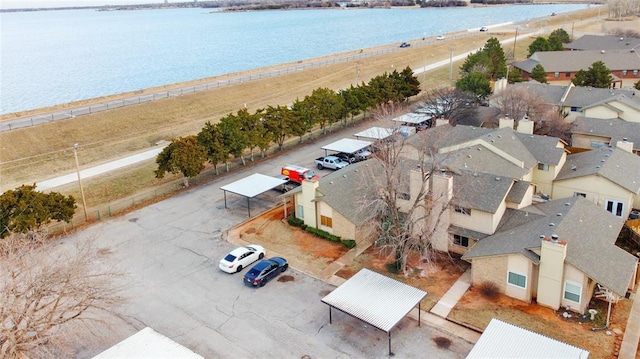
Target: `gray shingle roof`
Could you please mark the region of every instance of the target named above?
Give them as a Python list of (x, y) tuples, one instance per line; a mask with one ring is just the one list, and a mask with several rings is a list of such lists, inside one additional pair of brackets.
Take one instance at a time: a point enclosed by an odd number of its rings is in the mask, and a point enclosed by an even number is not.
[(482, 144), (478, 144), (470, 147), (466, 147), (457, 151), (443, 154), (436, 155), (435, 160), (439, 167), (447, 168), (451, 170), (460, 171), (469, 170), (478, 173), (490, 174), (494, 176), (506, 177), (512, 179), (520, 179), (530, 171), (507, 160), (501, 156), (490, 150)]
[(553, 234), (557, 234), (561, 240), (567, 242), (567, 252), (566, 261), (599, 283), (621, 296), (625, 294), (636, 266), (637, 258), (614, 245), (623, 224), (622, 219), (616, 217), (582, 197), (571, 197), (533, 205), (520, 210), (507, 210), (495, 234), (481, 240), (462, 257), (470, 261), (474, 258), (512, 254), (521, 254), (530, 257), (527, 251), (541, 247), (541, 236), (549, 237)]
[(589, 104), (583, 108), (588, 108), (597, 106), (603, 104), (608, 104), (612, 106), (612, 108), (616, 108), (616, 105), (612, 102), (620, 102), (639, 111), (640, 111), (640, 101), (632, 94), (628, 96), (624, 94), (619, 94), (603, 100)]
[(587, 70), (594, 63), (601, 60), (609, 70), (629, 70), (640, 69), (640, 57), (634, 52), (619, 50), (611, 50), (603, 52), (589, 50), (591, 51), (557, 51), (535, 52), (529, 59), (522, 61), (514, 62), (514, 66), (521, 69), (529, 74), (538, 63), (542, 65), (547, 73), (552, 72), (576, 72), (582, 69)]
[(477, 239), (481, 239), (487, 237), (488, 235), (484, 233), (472, 230), (465, 228), (452, 225), (450, 225), (448, 229), (448, 233), (455, 234), (469, 238)]
[(562, 140), (558, 138), (554, 137), (516, 133), (516, 135), (521, 142), (531, 153), (538, 163), (553, 165), (558, 165), (565, 152), (564, 145), (558, 147)]
[(640, 45), (640, 38), (623, 37), (615, 36), (584, 35), (583, 36), (570, 43), (564, 45), (564, 49), (577, 50), (598, 50), (631, 49), (636, 46)]
[(633, 90), (617, 89), (609, 89), (575, 86), (572, 87), (563, 104), (564, 106), (568, 106), (582, 108), (595, 104), (608, 101), (621, 95), (629, 96), (629, 97), (633, 96), (634, 92)]
[(420, 150), (425, 150), (429, 153), (436, 152), (439, 148), (468, 141), (495, 130), (463, 125), (453, 126), (447, 124), (416, 133), (405, 140), (405, 144), (410, 145)]
[(602, 119), (583, 117), (578, 117), (573, 123), (572, 133), (592, 135), (610, 138), (610, 144), (615, 147), (618, 141), (620, 141), (626, 138), (628, 141), (633, 142), (635, 150), (640, 150), (640, 123), (634, 122), (630, 122), (620, 119)]
[(493, 174), (480, 173), (469, 171), (464, 171), (459, 174), (453, 174), (453, 196), (452, 203), (464, 207), (479, 210), (490, 213), (495, 213), (506, 197), (510, 190), (514, 182), (512, 178), (498, 177)]
[(541, 97), (545, 104), (557, 105), (561, 104), (563, 96), (565, 92), (569, 86), (559, 86), (547, 84), (543, 84), (538, 82), (532, 81), (510, 84), (509, 87), (516, 88), (524, 88), (536, 94)]
[(516, 203), (518, 204), (522, 202), (527, 191), (530, 187), (531, 183), (527, 181), (514, 181), (514, 183), (506, 198), (508, 202)]
[(567, 161), (557, 176), (555, 181), (560, 181), (575, 178), (596, 175), (607, 179), (631, 192), (636, 194), (640, 193), (640, 178), (636, 175), (640, 173), (640, 156), (635, 155), (620, 149), (607, 147), (599, 149), (587, 151), (567, 156)]

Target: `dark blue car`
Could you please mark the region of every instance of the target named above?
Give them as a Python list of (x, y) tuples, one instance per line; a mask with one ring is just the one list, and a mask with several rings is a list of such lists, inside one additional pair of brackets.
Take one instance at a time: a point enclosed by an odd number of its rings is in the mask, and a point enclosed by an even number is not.
[(286, 259), (279, 257), (273, 257), (273, 258), (262, 260), (253, 266), (245, 275), (243, 280), (246, 285), (253, 286), (263, 287), (267, 282), (286, 270), (288, 266)]

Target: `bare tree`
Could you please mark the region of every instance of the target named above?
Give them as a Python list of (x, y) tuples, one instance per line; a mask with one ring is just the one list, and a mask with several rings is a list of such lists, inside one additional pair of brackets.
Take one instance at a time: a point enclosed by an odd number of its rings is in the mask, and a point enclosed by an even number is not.
[(566, 142), (571, 143), (571, 134), (572, 124), (566, 121), (564, 116), (557, 111), (549, 110), (542, 114), (536, 122), (534, 130), (534, 134), (543, 135), (560, 138)]
[[(451, 124), (457, 124), (466, 120), (477, 116), (476, 110), (478, 105), (478, 100), (473, 93), (466, 92), (453, 88), (442, 87), (428, 90), (423, 99), (419, 104), (420, 108), (418, 111), (432, 117), (434, 120), (440, 118), (449, 120)], [(436, 122), (432, 121), (432, 127)]]
[[(102, 266), (101, 255), (104, 251), (96, 251), (89, 241), (82, 245), (65, 251), (64, 245), (52, 249), (45, 246), (35, 250), (27, 247), (6, 251), (0, 262), (0, 358), (54, 357), (66, 357), (67, 344), (74, 342), (72, 326), (82, 325), (84, 331), (93, 329), (110, 318), (115, 318), (115, 306), (123, 300), (118, 295), (118, 289), (112, 283), (119, 274), (112, 270)], [(17, 239), (14, 244), (34, 242)]]
[(534, 123), (542, 114), (547, 112), (552, 107), (545, 104), (541, 95), (534, 91), (523, 87), (509, 86), (503, 91), (492, 97), (490, 101), (492, 105), (500, 109), (502, 116), (508, 116), (518, 121), (527, 115)]
[[(436, 238), (442, 229), (441, 220), (448, 210), (451, 192), (434, 185), (434, 173), (438, 173), (436, 163), (427, 160), (424, 151), (416, 158), (410, 158), (406, 156), (404, 139), (401, 137), (392, 142), (387, 142), (379, 147), (367, 168), (370, 172), (364, 174), (362, 187), (359, 198), (360, 213), (369, 224), (378, 245), (384, 252), (393, 256), (393, 263), (397, 271), (408, 274), (407, 260), (412, 253), (419, 253), (422, 262), (432, 262), (437, 252), (442, 252), (442, 246), (435, 245)], [(448, 238), (443, 251), (447, 251)]]

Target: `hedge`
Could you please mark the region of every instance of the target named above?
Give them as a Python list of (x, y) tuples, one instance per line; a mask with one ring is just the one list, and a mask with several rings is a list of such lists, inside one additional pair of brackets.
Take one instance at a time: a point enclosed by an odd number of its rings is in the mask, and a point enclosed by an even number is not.
[(297, 218), (294, 216), (290, 216), (286, 219), (289, 225), (299, 227), (304, 230), (318, 237), (337, 243), (341, 243), (348, 248), (355, 248), (356, 244), (355, 240), (349, 239), (343, 239), (340, 237), (327, 232), (323, 230), (312, 227), (307, 226), (302, 219)]

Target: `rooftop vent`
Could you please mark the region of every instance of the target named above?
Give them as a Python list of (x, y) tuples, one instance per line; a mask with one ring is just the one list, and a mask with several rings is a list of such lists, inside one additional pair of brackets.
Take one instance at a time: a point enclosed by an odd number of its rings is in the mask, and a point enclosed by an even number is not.
[(566, 202), (568, 203), (565, 203), (565, 206), (570, 206), (570, 203)]
[(623, 139), (624, 143), (625, 142), (628, 140), (625, 136)]
[(348, 176), (344, 175), (343, 174), (343, 178), (346, 178)]
[(605, 52), (605, 50), (601, 50), (601, 54), (604, 54)]
[(495, 179), (496, 181), (500, 181), (502, 179), (500, 177), (496, 177)]
[(549, 223), (550, 228), (551, 227), (555, 226), (555, 223), (551, 222), (552, 223)]
[(557, 243), (558, 239), (558, 235), (556, 234), (552, 234), (551, 237), (553, 243)]
[(544, 239), (545, 237), (546, 236), (542, 234), (540, 235), (539, 236), (540, 239)]
[(575, 171), (577, 168), (577, 166), (576, 165), (572, 165), (571, 168), (571, 170)]
[(563, 214), (559, 212), (556, 214), (558, 217), (561, 217)]

